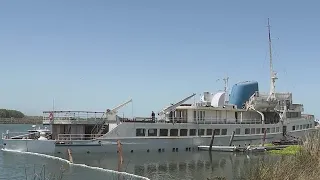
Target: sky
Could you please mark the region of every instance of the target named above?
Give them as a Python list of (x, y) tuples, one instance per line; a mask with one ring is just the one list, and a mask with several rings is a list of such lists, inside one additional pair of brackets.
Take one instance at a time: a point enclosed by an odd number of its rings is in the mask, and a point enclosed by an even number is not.
[(97, 0), (87, 1), (83, 0), (53, 1), (36, 0), (30, 1), (7, 0), (0, 2), (0, 108), (18, 109), (28, 115), (41, 115), (42, 111), (54, 109), (59, 110), (83, 110), (104, 111), (132, 98), (133, 102), (118, 112), (127, 116), (150, 116), (152, 110), (157, 112), (169, 104), (179, 101), (193, 93), (197, 93), (196, 100), (203, 91), (216, 92), (224, 87), (223, 81), (216, 80), (228, 76), (230, 89), (237, 82), (251, 80), (259, 81), (259, 90), (269, 92), (269, 70), (267, 18), (270, 18), (274, 66), (279, 78), (276, 84), (276, 91), (293, 92), (293, 102), (304, 104), (306, 113), (320, 115), (318, 107), (320, 85), (318, 80), (320, 61), (320, 27), (319, 23), (320, 14), (318, 1), (296, 1), (282, 0), (257, 1), (252, 0), (232, 1), (203, 0), (199, 1), (183, 0), (163, 0), (159, 1), (141, 0), (120, 0), (114, 1)]

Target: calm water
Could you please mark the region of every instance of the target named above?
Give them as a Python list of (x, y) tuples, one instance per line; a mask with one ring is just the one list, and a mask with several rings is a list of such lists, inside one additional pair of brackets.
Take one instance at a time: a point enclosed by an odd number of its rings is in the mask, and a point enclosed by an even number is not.
[[(200, 180), (205, 180), (209, 177), (218, 176), (223, 176), (229, 179), (235, 179), (244, 172), (243, 168), (255, 163), (257, 160), (262, 159), (274, 160), (278, 158), (277, 156), (269, 156), (262, 154), (249, 155), (228, 153), (223, 153), (213, 152), (210, 159), (209, 152), (177, 152), (155, 153), (141, 153), (123, 154), (124, 162), (122, 166), (118, 166), (118, 160), (116, 156), (112, 156), (105, 153), (97, 154), (73, 154), (73, 159), (75, 163), (85, 164), (91, 166), (123, 171), (147, 177), (151, 179), (158, 179), (187, 180), (191, 179)], [(100, 170), (95, 170), (83, 167), (79, 167), (71, 166), (62, 161), (33, 155), (10, 152), (6, 152), (0, 151), (0, 180), (5, 179), (20, 179), (25, 180), (26, 174), (30, 177), (33, 177), (35, 173), (40, 174), (45, 174), (46, 178), (50, 174), (54, 174), (57, 178), (61, 173), (61, 169), (63, 169), (63, 179), (69, 180), (106, 179), (118, 179), (118, 175), (111, 173), (107, 173)], [(7, 131), (5, 130), (24, 131), (31, 128), (31, 125), (0, 125), (0, 133)], [(57, 154), (56, 156), (67, 159), (64, 155)]]

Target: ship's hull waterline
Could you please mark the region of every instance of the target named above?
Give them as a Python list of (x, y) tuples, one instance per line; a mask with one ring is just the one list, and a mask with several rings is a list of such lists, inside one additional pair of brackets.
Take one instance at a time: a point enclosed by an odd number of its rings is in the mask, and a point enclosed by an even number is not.
[[(45, 153), (53, 154), (54, 153), (59, 153), (66, 154), (69, 148), (74, 153), (117, 153), (118, 149), (117, 140), (120, 140), (122, 152), (126, 153), (143, 152), (169, 152), (190, 151), (197, 150), (199, 145), (209, 145), (211, 140), (211, 136), (202, 136), (200, 137), (188, 137), (184, 138), (180, 137), (154, 138), (132, 138), (106, 139), (94, 140), (72, 141), (72, 145), (62, 144), (56, 144), (56, 140), (38, 140), (16, 139), (3, 139), (3, 148), (10, 150), (16, 150), (28, 152)], [(235, 135), (231, 144), (236, 146), (257, 145), (262, 143), (263, 134), (258, 134), (254, 135)], [(215, 136), (213, 145), (217, 145), (228, 146), (230, 141), (231, 135)], [(269, 143), (275, 140), (282, 138), (282, 132), (277, 133), (271, 133), (266, 135), (265, 143)], [(300, 138), (317, 129), (309, 129), (307, 130), (288, 132), (292, 136)]]

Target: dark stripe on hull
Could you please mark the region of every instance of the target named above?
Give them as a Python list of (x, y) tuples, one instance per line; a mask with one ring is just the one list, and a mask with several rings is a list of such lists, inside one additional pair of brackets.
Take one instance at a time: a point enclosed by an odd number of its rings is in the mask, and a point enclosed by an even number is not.
[(56, 144), (56, 146), (101, 146), (103, 145), (97, 144)]

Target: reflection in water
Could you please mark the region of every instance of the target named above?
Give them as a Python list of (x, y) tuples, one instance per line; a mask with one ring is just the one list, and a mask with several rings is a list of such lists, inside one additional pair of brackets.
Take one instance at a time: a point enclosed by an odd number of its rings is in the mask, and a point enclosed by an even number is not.
[[(124, 154), (124, 161), (122, 169), (124, 171), (138, 175), (145, 176), (151, 179), (167, 179), (169, 178), (173, 180), (192, 179), (206, 179), (209, 177), (218, 176), (222, 176), (228, 179), (233, 179), (240, 176), (243, 169), (260, 160), (274, 161), (280, 157), (276, 156), (272, 156), (264, 154), (238, 154), (218, 152), (213, 152), (211, 156), (206, 152), (198, 151), (200, 152), (158, 153), (138, 153)], [(73, 156), (75, 163), (84, 163), (88, 165), (117, 170), (117, 157), (109, 155), (104, 153), (105, 154), (90, 154), (80, 155), (74, 154)]]
[(115, 172), (94, 167), (90, 167), (82, 165), (76, 164), (70, 164), (65, 160), (61, 159), (51, 156), (46, 156), (38, 154), (25, 153), (9, 151), (1, 151), (0, 155), (2, 160), (3, 160), (0, 169), (0, 179), (60, 179), (60, 177), (64, 177), (61, 179), (76, 180), (89, 179), (94, 177), (95, 180), (104, 179), (135, 180), (142, 179), (144, 178), (134, 176), (124, 173), (120, 174)]

